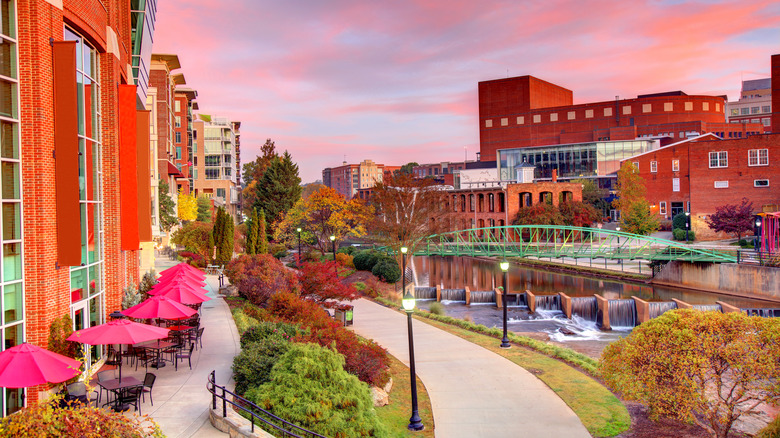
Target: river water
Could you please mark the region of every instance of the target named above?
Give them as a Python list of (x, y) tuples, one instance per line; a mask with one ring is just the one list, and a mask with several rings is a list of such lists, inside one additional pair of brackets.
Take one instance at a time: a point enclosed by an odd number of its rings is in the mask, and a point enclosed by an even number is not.
[[(740, 308), (757, 307), (780, 307), (780, 304), (700, 291), (642, 284), (553, 272), (547, 270), (511, 264), (508, 273), (508, 293), (518, 293), (528, 290), (538, 295), (550, 295), (562, 292), (572, 297), (581, 297), (599, 294), (608, 299), (624, 299), (634, 296), (650, 302), (669, 301), (673, 298), (695, 305), (711, 305), (720, 300)], [(532, 315), (524, 306), (508, 306), (508, 329), (517, 333), (522, 333), (538, 339), (547, 339), (596, 357), (607, 344), (630, 333), (631, 327), (613, 327), (613, 331), (600, 331), (594, 323), (575, 316), (571, 321), (567, 319), (559, 311), (538, 311)], [(468, 286), (471, 291), (488, 291), (504, 285), (503, 275), (496, 261), (466, 257), (414, 256), (413, 261), (416, 286), (439, 286), (443, 289), (461, 289)], [(502, 312), (493, 304), (473, 304), (467, 307), (464, 303), (442, 301), (449, 316), (468, 320), (490, 327), (502, 327)], [(419, 307), (428, 308), (431, 302), (421, 301)]]

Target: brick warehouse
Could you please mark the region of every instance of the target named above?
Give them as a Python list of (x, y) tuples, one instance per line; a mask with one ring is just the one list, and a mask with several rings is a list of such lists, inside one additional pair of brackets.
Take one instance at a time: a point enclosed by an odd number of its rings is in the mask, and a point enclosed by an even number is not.
[(482, 82), (478, 83), (479, 106), (480, 161), (496, 161), (496, 151), (501, 149), (588, 142), (602, 140), (632, 140), (637, 138), (662, 135), (677, 139), (681, 139), (707, 132), (714, 132), (725, 138), (743, 138), (753, 134), (765, 132), (761, 124), (728, 124), (725, 119), (725, 98), (721, 96), (690, 96), (680, 91), (645, 95), (641, 95), (636, 98), (574, 105), (572, 91), (531, 76), (524, 76)]
[[(122, 288), (139, 280), (138, 253), (140, 241), (151, 240), (150, 208), (139, 208), (149, 204), (149, 187), (137, 181), (148, 181), (149, 114), (138, 107), (146, 100), (145, 80), (136, 88), (135, 77), (145, 78), (148, 59), (144, 59), (142, 45), (150, 43), (156, 1), (82, 0), (0, 0), (0, 35), (4, 47), (19, 54), (3, 60), (0, 78), (5, 98), (0, 100), (2, 183), (2, 299), (2, 349), (25, 341), (46, 347), (51, 320), (69, 313), (76, 329), (103, 323), (110, 312), (121, 308)], [(19, 408), (23, 391), (3, 388), (2, 412), (3, 416)], [(26, 390), (27, 403), (38, 401), (38, 387)], [(90, 364), (101, 358), (101, 348), (92, 348), (88, 357)]]

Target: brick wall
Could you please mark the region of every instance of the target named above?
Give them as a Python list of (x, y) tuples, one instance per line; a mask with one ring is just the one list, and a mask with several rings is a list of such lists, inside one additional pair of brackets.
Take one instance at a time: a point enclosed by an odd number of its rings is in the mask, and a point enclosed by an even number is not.
[(780, 132), (780, 54), (771, 56), (772, 91), (772, 126), (771, 128), (772, 132), (776, 133)]

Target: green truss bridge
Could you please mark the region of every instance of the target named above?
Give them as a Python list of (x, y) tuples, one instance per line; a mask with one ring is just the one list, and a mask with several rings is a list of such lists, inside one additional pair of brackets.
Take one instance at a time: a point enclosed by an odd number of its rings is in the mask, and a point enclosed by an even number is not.
[(736, 252), (696, 248), (683, 243), (646, 236), (604, 229), (543, 225), (516, 225), (499, 227), (469, 229), (428, 236), (417, 246), (416, 255), (486, 256), (495, 257), (515, 257), (608, 259), (617, 260), (643, 260), (664, 262), (673, 261), (738, 263)]

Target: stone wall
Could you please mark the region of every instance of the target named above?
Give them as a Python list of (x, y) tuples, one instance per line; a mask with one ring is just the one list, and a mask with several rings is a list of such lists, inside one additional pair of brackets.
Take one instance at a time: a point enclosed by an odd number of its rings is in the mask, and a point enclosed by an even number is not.
[(665, 266), (661, 272), (653, 278), (652, 283), (661, 285), (680, 286), (725, 294), (762, 296), (780, 300), (780, 269), (752, 265), (736, 264), (694, 263), (682, 262), (671, 262)]

